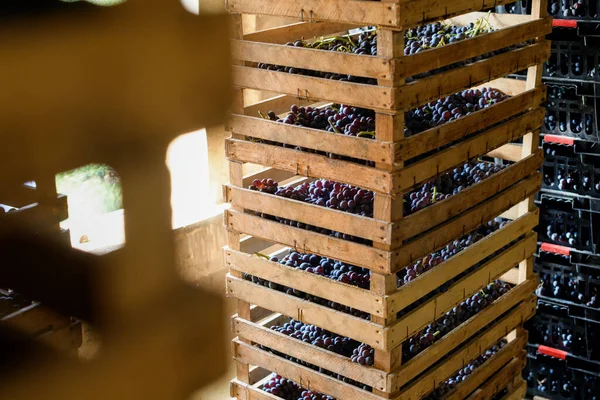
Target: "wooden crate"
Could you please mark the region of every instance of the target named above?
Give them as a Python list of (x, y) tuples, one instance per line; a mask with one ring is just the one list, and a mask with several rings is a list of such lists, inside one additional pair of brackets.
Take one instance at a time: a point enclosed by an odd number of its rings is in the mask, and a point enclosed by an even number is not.
[[(514, 327), (518, 326), (520, 321), (510, 314), (498, 321), (487, 331), (450, 351), (439, 353), (440, 349), (432, 349), (431, 352), (438, 351), (436, 358), (440, 358), (439, 354), (447, 355), (442, 362), (427, 370), (424, 374), (404, 385), (403, 390), (391, 398), (398, 399), (418, 399), (434, 390), (439, 383), (452, 376), (467, 363), (472, 360), (503, 337)], [(347, 384), (324, 374), (282, 358), (271, 353), (246, 344), (241, 341), (234, 341), (234, 349), (236, 356), (258, 366), (259, 371), (273, 371), (297, 382), (302, 386), (340, 398), (380, 399), (376, 395), (352, 385)], [(508, 345), (476, 370), (470, 378), (460, 384), (448, 395), (447, 399), (463, 399), (472, 392), (475, 396), (478, 390), (488, 394), (501, 390), (512, 382), (516, 373), (523, 368), (525, 361), (525, 353), (522, 349), (527, 339), (526, 331), (519, 329)], [(240, 398), (277, 398), (259, 390), (262, 375), (258, 375), (248, 385), (238, 380), (232, 381), (232, 396)], [(350, 363), (344, 370), (361, 369), (375, 379), (381, 381), (398, 379), (396, 374), (379, 376), (370, 368)], [(266, 327), (274, 323), (281, 323), (281, 315), (274, 314), (261, 323), (265, 332), (273, 332)], [(347, 360), (331, 360), (335, 364), (340, 365)], [(532, 310), (535, 309), (535, 299), (531, 298)], [(326, 357), (332, 353), (319, 349)], [(482, 381), (488, 381), (485, 386), (480, 387)], [(311, 351), (304, 351), (305, 357)], [(303, 343), (291, 338), (295, 342)]]
[[(537, 285), (532, 258), (537, 239), (534, 231), (539, 215), (533, 204), (533, 195), (539, 190), (542, 155), (536, 147), (544, 110), (540, 107), (546, 96), (541, 80), (542, 63), (550, 54), (544, 35), (552, 29), (543, 3), (537, 0), (531, 16), (510, 17), (494, 15), (489, 18), (498, 31), (410, 56), (404, 56), (404, 28), (442, 16), (450, 23), (465, 24), (481, 17), (485, 4), (461, 1), (453, 4), (394, 1), (339, 1), (229, 0), (229, 12), (289, 16), (291, 11), (310, 17), (300, 23), (244, 35), (240, 14), (234, 15), (234, 39), (232, 43), (237, 99), (226, 127), (233, 135), (225, 142), (232, 183), (224, 187), (224, 197), (233, 206), (224, 213), (229, 242), (224, 251), (228, 295), (238, 300), (238, 313), (233, 322), (237, 376), (231, 394), (240, 398), (264, 398), (253, 392), (252, 366), (272, 371), (340, 399), (419, 399), (479, 351), (478, 342), (509, 335), (514, 351), (455, 391), (453, 399), (484, 395), (507, 388), (506, 396), (520, 393), (520, 383), (511, 380), (522, 367), (520, 325), (534, 314), (535, 301), (531, 294)], [(284, 185), (324, 178), (374, 191), (373, 218), (364, 217), (246, 189), (253, 179), (272, 178)], [(259, 111), (283, 114), (293, 104), (318, 107), (333, 101), (376, 111), (375, 139), (370, 140), (259, 119)], [(501, 103), (446, 124), (404, 138), (404, 112), (427, 102), (484, 83), (512, 96)], [(451, 197), (409, 215), (403, 215), (403, 196), (414, 188), (471, 159), (488, 155), (511, 162), (505, 169)], [(497, 277), (514, 285), (513, 289), (418, 355), (402, 364), (402, 343)], [(362, 342), (375, 349), (374, 367), (361, 366), (344, 357), (275, 332), (268, 325), (292, 318)], [(370, 270), (370, 288), (363, 289), (285, 266), (253, 254), (279, 255), (291, 249), (316, 254)], [(512, 222), (398, 289), (395, 273), (500, 215)], [(363, 25), (378, 25), (378, 56), (365, 56), (286, 46), (285, 42), (330, 35)], [(372, 85), (344, 82), (259, 69), (257, 62), (365, 77), (378, 81)], [(367, 320), (243, 279), (249, 275), (367, 313)], [(360, 238), (360, 244), (261, 218), (260, 214), (295, 221)], [(371, 393), (263, 350), (259, 345), (374, 388)], [(527, 45), (421, 78), (415, 75), (527, 41)], [(243, 90), (271, 91), (280, 94), (254, 105), (243, 104)], [(528, 80), (518, 81), (503, 78), (508, 74), (528, 68)], [(244, 176), (244, 164), (264, 165), (268, 169)], [(327, 157), (327, 152), (370, 162), (364, 164)], [(385, 9), (395, 16), (384, 21), (371, 14)], [(285, 148), (281, 144), (313, 150), (308, 152)], [(451, 353), (456, 356), (440, 362), (440, 355)], [(353, 10), (351, 17), (342, 5)], [(512, 143), (522, 138), (522, 146)]]
[(297, 18), (301, 20), (311, 21), (325, 21), (351, 23), (364, 26), (369, 25), (385, 26), (390, 28), (403, 29), (432, 20), (454, 15), (458, 15), (473, 11), (489, 9), (499, 5), (511, 3), (511, 0), (463, 0), (457, 1), (447, 0), (443, 1), (433, 0), (414, 2), (407, 0), (362, 1), (358, 0), (303, 0), (299, 1), (291, 0), (226, 0), (226, 9), (233, 13), (284, 16)]

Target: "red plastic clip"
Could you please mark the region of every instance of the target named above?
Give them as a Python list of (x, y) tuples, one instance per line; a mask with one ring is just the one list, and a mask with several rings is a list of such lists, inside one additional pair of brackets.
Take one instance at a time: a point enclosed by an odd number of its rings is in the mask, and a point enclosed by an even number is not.
[(565, 351), (560, 350), (549, 347), (548, 346), (540, 345), (538, 348), (537, 353), (542, 354), (553, 357), (558, 358), (565, 361), (568, 353)]
[(550, 135), (545, 135), (544, 138), (544, 142), (562, 144), (574, 146), (575, 140), (572, 138), (564, 136)]
[(540, 247), (542, 251), (551, 253), (560, 254), (562, 255), (569, 256), (571, 248), (564, 246), (548, 243), (542, 243)]
[(553, 19), (552, 24), (553, 27), (558, 27), (573, 28), (577, 28), (577, 21), (573, 20), (563, 19)]

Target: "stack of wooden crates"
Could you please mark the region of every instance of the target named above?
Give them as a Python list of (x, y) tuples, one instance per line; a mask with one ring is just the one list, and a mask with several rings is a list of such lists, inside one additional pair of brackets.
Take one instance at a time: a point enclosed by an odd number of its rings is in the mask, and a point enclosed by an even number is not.
[[(231, 384), (231, 396), (240, 399), (278, 399), (260, 389), (265, 377), (272, 371), (306, 388), (343, 400), (366, 399), (421, 399), (504, 336), (510, 343), (445, 398), (459, 399), (522, 398), (526, 390), (519, 374), (524, 365), (526, 336), (521, 324), (534, 314), (537, 279), (532, 270), (538, 215), (532, 198), (539, 189), (542, 155), (538, 149), (539, 131), (544, 114), (545, 89), (541, 83), (542, 64), (549, 57), (549, 44), (543, 37), (552, 29), (544, 0), (534, 0), (532, 16), (490, 15), (495, 32), (405, 57), (404, 52), (405, 29), (440, 19), (462, 26), (479, 19), (487, 10), (509, 1), (493, 0), (392, 0), (370, 1), (330, 0), (227, 0), (234, 27), (233, 51), (236, 100), (228, 127), (232, 135), (225, 145), (230, 165), (230, 182), (224, 193), (232, 208), (224, 214), (229, 239), (225, 254), (228, 295), (238, 300), (237, 315), (233, 317), (233, 351), (238, 374)], [(282, 185), (324, 178), (374, 191), (374, 217), (369, 218), (247, 189), (254, 179), (273, 178)], [(377, 114), (374, 140), (278, 123), (259, 117), (258, 111), (285, 114), (291, 105), (320, 105), (331, 102), (373, 109)], [(490, 86), (512, 96), (494, 106), (409, 137), (404, 137), (404, 112), (444, 96), (477, 86)], [(403, 194), (450, 169), (484, 155), (512, 162), (506, 169), (445, 200), (403, 217)], [(505, 295), (410, 360), (402, 363), (402, 343), (496, 278), (516, 285)], [(360, 365), (345, 357), (268, 329), (291, 318), (367, 344), (375, 349), (373, 366)], [(363, 289), (282, 265), (255, 254), (283, 254), (290, 248), (370, 269), (370, 289)], [(397, 288), (396, 272), (500, 215), (513, 221), (412, 281)], [(366, 25), (377, 27), (377, 57), (286, 46), (289, 41), (328, 36)], [(249, 281), (248, 274), (371, 314), (368, 321)], [(377, 85), (337, 81), (256, 68), (259, 62), (377, 79)], [(299, 23), (244, 35), (242, 20), (244, 14), (299, 17)], [(370, 246), (297, 228), (259, 217), (261, 213), (337, 231), (373, 242)], [(406, 78), (524, 42), (528, 44), (419, 79)], [(244, 89), (275, 93), (259, 104), (244, 105)], [(294, 149), (298, 147), (374, 162), (374, 167)], [(399, 317), (398, 313), (443, 285), (443, 289)], [(268, 168), (244, 177), (245, 164), (257, 164)], [(508, 75), (527, 69), (527, 81), (509, 80)], [(332, 377), (339, 375), (372, 388), (368, 390)], [(478, 263), (472, 274), (455, 278)], [(284, 148), (264, 141), (289, 144)], [(420, 155), (420, 161), (403, 164)], [(290, 357), (280, 357), (265, 348)]]

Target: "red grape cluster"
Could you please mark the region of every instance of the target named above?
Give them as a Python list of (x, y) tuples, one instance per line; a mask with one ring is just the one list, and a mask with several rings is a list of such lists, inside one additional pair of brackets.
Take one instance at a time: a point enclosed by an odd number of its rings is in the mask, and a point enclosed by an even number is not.
[(294, 382), (274, 373), (266, 383), (262, 386), (262, 390), (286, 400), (335, 400), (333, 397), (312, 391), (302, 388)]
[(445, 261), (492, 233), (506, 225), (508, 221), (501, 218), (497, 218), (492, 220), (468, 234), (447, 244), (444, 248), (434, 252), (404, 268), (397, 273), (398, 283), (399, 287), (407, 283), (441, 263)]
[(443, 97), (439, 99), (418, 107), (410, 111), (405, 119), (406, 127), (412, 132), (420, 132), (433, 127), (455, 120), (472, 113), (492, 106), (510, 97), (497, 89), (489, 87), (485, 87), (481, 89), (468, 89), (449, 96)]
[(479, 367), (503, 348), (508, 343), (504, 338), (496, 344), (488, 349), (482, 354), (475, 359), (471, 361), (464, 367), (457, 371), (455, 375), (447, 379), (441, 384), (430, 394), (423, 398), (423, 400), (438, 400), (443, 398), (455, 388), (460, 383), (465, 380)]
[[(539, 296), (558, 298), (596, 308), (600, 306), (598, 299), (598, 294), (600, 288), (597, 284), (600, 278), (600, 276), (580, 276), (574, 271), (564, 275), (557, 273), (552, 274), (548, 273), (543, 274), (541, 280), (541, 284), (536, 290), (536, 294)], [(590, 286), (589, 295), (584, 294), (586, 283)]]
[(354, 349), (351, 358), (352, 361), (363, 365), (374, 366), (374, 349), (368, 345), (364, 344), (359, 344), (361, 345)]
[[(577, 230), (577, 226), (575, 225), (574, 216), (562, 213), (563, 218), (560, 220), (551, 222), (547, 222), (546, 229), (546, 236), (555, 242), (563, 245), (574, 246), (578, 244), (578, 240), (579, 235)], [(568, 222), (571, 220), (572, 218), (572, 222)]]
[(281, 326), (272, 326), (271, 329), (283, 334), (324, 349), (349, 357), (353, 354), (353, 352), (360, 344), (355, 340), (332, 333), (316, 326), (302, 323), (293, 319)]
[(370, 277), (370, 273), (368, 269), (346, 264), (343, 262), (312, 254), (305, 254), (294, 251), (290, 252), (280, 260), (276, 257), (272, 257), (271, 261), (279, 263), (290, 267), (299, 269), (345, 283), (365, 289), (369, 289)]
[(443, 174), (433, 181), (428, 182), (415, 191), (405, 195), (405, 201), (404, 214), (408, 215), (430, 206), (436, 202), (444, 200), (449, 197), (458, 193), (467, 188), (480, 182), (505, 168), (506, 166), (487, 162), (476, 162), (472, 161), (464, 164), (463, 166), (455, 168)]
[(496, 299), (505, 294), (512, 288), (509, 284), (501, 281), (495, 281), (465, 300), (434, 322), (430, 324), (424, 329), (403, 343), (403, 361), (407, 361), (421, 352), (443, 337), (458, 326), (493, 303)]

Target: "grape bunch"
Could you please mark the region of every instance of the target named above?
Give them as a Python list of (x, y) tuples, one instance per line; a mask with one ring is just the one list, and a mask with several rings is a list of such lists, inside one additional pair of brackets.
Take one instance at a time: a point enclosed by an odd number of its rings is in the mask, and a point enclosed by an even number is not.
[(472, 162), (464, 163), (463, 166), (455, 168), (443, 174), (433, 181), (427, 183), (416, 190), (405, 196), (405, 200), (404, 215), (408, 215), (425, 208), (437, 202), (456, 194), (469, 187), (480, 182), (496, 173), (500, 172), (505, 166), (497, 164), (485, 162)]
[(552, 241), (563, 245), (574, 246), (578, 244), (578, 240), (579, 234), (577, 230), (577, 226), (575, 224), (575, 216), (564, 213), (561, 213), (563, 223), (560, 221), (546, 222), (546, 236)]
[(350, 355), (352, 361), (363, 365), (374, 366), (374, 349), (370, 346), (365, 344), (361, 344), (353, 350), (351, 357)]
[(323, 276), (333, 280), (359, 287), (365, 289), (369, 289), (370, 285), (370, 273), (368, 269), (355, 266), (339, 261), (313, 254), (305, 254), (294, 251), (292, 251), (280, 260), (276, 257), (272, 257), (271, 261), (279, 263), (286, 266), (303, 270), (307, 272)]
[(320, 305), (360, 318), (367, 320), (370, 320), (370, 314), (357, 309), (316, 296), (304, 292), (294, 288), (284, 286), (261, 278), (250, 274), (244, 273), (243, 275), (243, 279), (247, 280), (259, 285), (294, 296), (311, 302)]
[(447, 260), (485, 237), (506, 225), (509, 221), (498, 217), (464, 236), (449, 243), (441, 249), (430, 254), (423, 258), (418, 260), (402, 269), (397, 274), (397, 281), (398, 287), (408, 283), (417, 277), (431, 269), (437, 265)]
[(335, 400), (333, 397), (302, 388), (294, 382), (281, 376), (273, 373), (269, 380), (262, 385), (262, 390), (266, 392), (279, 397), (285, 400)]
[[(536, 375), (533, 371), (528, 372), (527, 381), (529, 387), (536, 388), (540, 393), (550, 392), (556, 396), (560, 395), (564, 398), (571, 398), (576, 393), (578, 389), (573, 382), (570, 381), (570, 377), (562, 371), (549, 368), (544, 365), (541, 365)], [(595, 396), (584, 398), (587, 399), (593, 400)]]
[(455, 375), (447, 379), (443, 382), (431, 393), (423, 398), (423, 400), (437, 400), (442, 399), (464, 380), (468, 379), (471, 374), (484, 363), (498, 353), (508, 342), (504, 339), (503, 339), (488, 349), (482, 354), (475, 359), (471, 361), (463, 368), (457, 371)]
[(530, 331), (532, 332), (532, 336), (536, 336), (545, 345), (564, 350), (572, 351), (579, 347), (583, 338), (577, 336), (573, 330), (566, 326), (548, 324), (547, 321), (537, 321), (535, 318), (530, 325)]
[[(424, 25), (405, 31), (405, 55), (415, 54), (428, 49), (436, 48), (487, 33), (494, 31), (487, 17), (481, 17), (477, 21), (466, 26), (459, 26), (447, 25), (437, 22)], [(366, 55), (377, 56), (377, 31), (369, 31), (361, 33), (357, 36), (346, 35), (321, 38), (311, 41), (299, 40), (287, 42), (287, 46)], [(367, 84), (377, 84), (376, 79), (336, 73), (262, 63), (258, 63), (258, 68), (268, 70), (335, 80)]]
[[(563, 0), (562, 8), (560, 6), (560, 11), (562, 11), (562, 17), (570, 17), (585, 16), (587, 13), (587, 6), (584, 0), (573, 0), (570, 5), (567, 1)], [(549, 3), (549, 11), (551, 15), (556, 15), (559, 13), (559, 0), (551, 0)]]
[[(542, 296), (562, 299), (576, 303), (583, 304), (589, 307), (599, 307), (598, 294), (600, 286), (596, 283), (600, 281), (600, 276), (580, 276), (575, 272), (570, 272), (563, 275), (559, 273), (544, 273), (541, 278), (541, 284), (536, 290), (537, 296)], [(589, 293), (586, 295), (585, 290), (586, 283), (590, 286)]]
[(328, 350), (347, 357), (350, 357), (355, 349), (359, 347), (360, 343), (352, 339), (335, 334), (313, 325), (306, 324), (292, 319), (281, 326), (272, 326), (271, 329), (283, 334), (310, 344), (320, 348)]
[(409, 360), (427, 348), (450, 332), (458, 326), (492, 304), (497, 299), (508, 292), (512, 287), (507, 283), (497, 280), (465, 300), (434, 322), (430, 324), (424, 329), (403, 343), (403, 361)]

